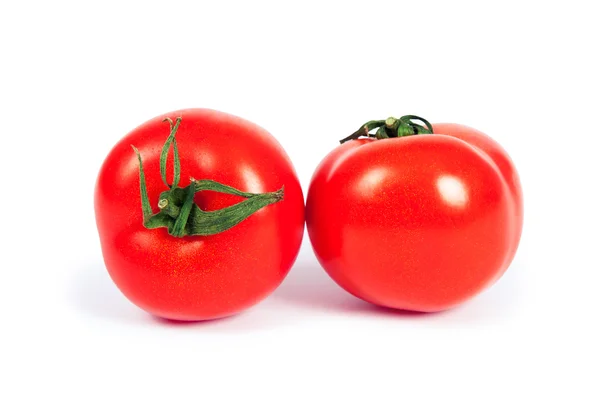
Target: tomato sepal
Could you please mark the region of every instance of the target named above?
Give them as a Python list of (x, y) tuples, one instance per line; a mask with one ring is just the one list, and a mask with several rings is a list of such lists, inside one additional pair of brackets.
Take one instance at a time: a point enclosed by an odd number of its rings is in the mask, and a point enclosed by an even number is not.
[[(168, 233), (176, 238), (191, 235), (205, 236), (218, 234), (232, 228), (262, 208), (280, 201), (284, 199), (284, 186), (275, 192), (259, 193), (244, 192), (213, 180), (198, 180), (191, 178), (191, 183), (183, 188), (178, 187), (181, 172), (179, 156), (175, 135), (182, 119), (177, 117), (175, 124), (170, 118), (166, 118), (162, 121), (170, 124), (170, 133), (162, 149), (160, 157), (160, 171), (162, 180), (169, 189), (160, 194), (158, 204), (159, 212), (154, 215), (149, 201), (142, 159), (139, 151), (135, 146), (131, 146), (136, 154), (139, 166), (140, 191), (143, 216), (143, 226), (148, 229), (167, 228)], [(204, 211), (194, 203), (194, 194), (205, 190), (240, 196), (246, 199), (236, 204), (219, 210), (209, 211)], [(167, 184), (166, 169), (168, 154), (172, 145), (174, 156), (174, 172), (172, 185)]]
[[(340, 140), (340, 144), (363, 137), (375, 138), (379, 140), (384, 139), (424, 134), (433, 134), (433, 127), (426, 119), (413, 115), (406, 115), (400, 118), (390, 117), (384, 120), (373, 120), (364, 124), (356, 131), (345, 138)], [(369, 132), (377, 128), (375, 135)], [(422, 122), (425, 126), (413, 121), (416, 120)]]

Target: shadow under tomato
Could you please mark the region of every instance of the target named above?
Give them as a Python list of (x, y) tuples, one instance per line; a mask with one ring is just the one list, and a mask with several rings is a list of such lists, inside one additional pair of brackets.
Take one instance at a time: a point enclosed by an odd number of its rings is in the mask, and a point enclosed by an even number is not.
[(190, 321), (175, 320), (147, 314), (152, 323), (168, 329), (187, 330), (195, 330), (209, 332), (243, 334), (252, 331), (270, 330), (277, 327), (289, 325), (292, 321), (288, 318), (290, 314), (286, 314), (269, 306), (267, 300), (256, 305), (237, 314), (208, 320)]
[(273, 305), (268, 300), (262, 302), (247, 310), (235, 315), (211, 320), (199, 321), (180, 321), (167, 319), (151, 315), (134, 305), (123, 295), (112, 281), (105, 267), (99, 263), (90, 263), (80, 266), (75, 272), (71, 280), (68, 292), (69, 302), (76, 311), (87, 317), (98, 318), (113, 323), (142, 326), (159, 326), (164, 328), (189, 329), (197, 329), (210, 331), (240, 333), (252, 330), (272, 329), (276, 326), (287, 325), (292, 322), (290, 314)]
[(438, 313), (426, 313), (404, 310), (399, 310), (377, 306), (359, 299), (348, 293), (334, 282), (320, 266), (316, 260), (312, 260), (307, 256), (298, 261), (282, 285), (272, 294), (276, 299), (297, 307), (325, 312), (340, 313), (362, 315), (366, 314), (395, 317), (414, 318), (421, 318), (435, 315)]
[(241, 312), (241, 313), (229, 316), (205, 320), (178, 320), (166, 318), (149, 314), (149, 317), (156, 323), (163, 326), (168, 327), (178, 327), (183, 328), (196, 326), (209, 325), (216, 325), (224, 323), (230, 323), (242, 316), (245, 312)]
[(104, 266), (98, 263), (90, 263), (79, 267), (75, 272), (72, 278), (69, 295), (70, 295), (70, 303), (80, 312), (88, 316), (106, 319), (116, 322), (120, 322), (130, 324), (144, 324), (146, 319), (145, 316), (137, 307), (130, 303), (114, 284)]
[(430, 313), (388, 308), (371, 304), (353, 296), (337, 285), (320, 266), (315, 258), (304, 254), (303, 258), (299, 259), (282, 285), (274, 292), (273, 297), (280, 301), (302, 309), (313, 310), (325, 313), (342, 313), (346, 315), (373, 316), (406, 319), (423, 319), (429, 321), (450, 321), (459, 322), (472, 321), (478, 323), (513, 315), (519, 308), (520, 290), (518, 276), (522, 266), (519, 262), (515, 263), (503, 277), (490, 288), (469, 301), (450, 310)]

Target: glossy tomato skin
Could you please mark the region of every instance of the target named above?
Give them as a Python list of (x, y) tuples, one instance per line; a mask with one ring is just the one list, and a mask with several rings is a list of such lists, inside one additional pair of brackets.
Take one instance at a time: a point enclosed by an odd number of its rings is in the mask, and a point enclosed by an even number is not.
[(507, 152), (494, 140), (483, 132), (464, 125), (452, 123), (439, 123), (433, 125), (435, 134), (451, 136), (462, 140), (470, 144), (490, 158), (493, 163), (497, 166), (501, 174), (508, 186), (513, 204), (513, 210), (511, 214), (515, 217), (510, 219), (506, 222), (513, 225), (512, 243), (509, 252), (509, 260), (504, 269), (500, 271), (499, 277), (510, 264), (516, 253), (522, 232), (524, 213), (523, 194), (519, 176), (513, 162)]
[[(391, 308), (429, 312), (445, 310), (464, 302), (495, 281), (508, 267), (518, 244), (522, 221), (522, 204), (520, 184), (511, 162), (501, 167), (493, 160), (506, 153), (486, 154), (498, 150), (484, 136), (468, 142), (463, 138), (473, 133), (468, 128), (452, 125), (434, 126), (434, 134), (380, 140), (362, 139), (347, 142), (332, 151), (322, 162), (313, 175), (307, 198), (307, 225), (311, 243), (319, 261), (330, 276), (347, 291), (369, 302)], [(484, 149), (476, 147), (476, 143), (491, 144)]]
[[(165, 114), (148, 121), (125, 136), (110, 152), (100, 169), (95, 192), (95, 212), (104, 260), (110, 276), (127, 298), (153, 315), (176, 320), (203, 320), (223, 317), (237, 313), (257, 303), (273, 291), (282, 281), (290, 269), (300, 249), (304, 225), (304, 204), (302, 191), (291, 161), (277, 141), (265, 130), (243, 119), (221, 112), (205, 109), (188, 109)], [(142, 224), (142, 213), (137, 159), (131, 145), (139, 149), (143, 161), (150, 202), (156, 213), (159, 194), (167, 189), (160, 177), (159, 160), (161, 149), (169, 133), (169, 125), (161, 121), (166, 117), (183, 119), (176, 135), (181, 162), (181, 186), (187, 185), (190, 178), (214, 180), (246, 192), (271, 192), (284, 187), (284, 199), (260, 210), (229, 230), (213, 236), (171, 237), (164, 228), (148, 230)], [(215, 210), (235, 204), (243, 199), (232, 195), (204, 191), (196, 194), (195, 202), (204, 210)], [(172, 154), (167, 167), (169, 181), (172, 176)]]

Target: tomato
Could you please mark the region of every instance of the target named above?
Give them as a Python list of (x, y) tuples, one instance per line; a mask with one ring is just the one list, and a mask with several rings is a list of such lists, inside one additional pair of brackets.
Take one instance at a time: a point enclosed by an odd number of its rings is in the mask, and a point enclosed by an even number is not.
[[(321, 265), (338, 284), (352, 294), (374, 304), (399, 309), (428, 312), (444, 310), (466, 301), (496, 281), (510, 265), (518, 246), (523, 222), (522, 192), (517, 172), (507, 153), (493, 139), (476, 130), (459, 124), (430, 124), (421, 118), (409, 116), (403, 118), (369, 122), (324, 158), (314, 173), (309, 188), (306, 211), (307, 227), (312, 246)], [(369, 130), (379, 127), (376, 135), (368, 134)], [(417, 123), (415, 119), (426, 122), (427, 128)]]
[(291, 162), (281, 146), (267, 131), (243, 119), (217, 111), (204, 109), (188, 109), (172, 112), (152, 119), (130, 132), (110, 151), (99, 172), (95, 192), (95, 212), (103, 257), (110, 276), (126, 297), (139, 307), (154, 315), (174, 320), (204, 320), (232, 315), (257, 303), (273, 291), (282, 281), (290, 269), (299, 251), (304, 230), (304, 202), (301, 187)]

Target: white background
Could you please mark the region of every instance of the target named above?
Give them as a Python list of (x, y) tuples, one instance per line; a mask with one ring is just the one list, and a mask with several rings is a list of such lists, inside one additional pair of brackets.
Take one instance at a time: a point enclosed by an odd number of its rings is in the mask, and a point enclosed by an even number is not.
[[(0, 398), (172, 399), (419, 398), (541, 398), (552, 393), (561, 398), (600, 398), (598, 375), (599, 341), (598, 316), (600, 271), (598, 117), (600, 111), (598, 45), (600, 30), (593, 1), (412, 2), (253, 2), (96, 2), (3, 2), (0, 6), (0, 86), (2, 231), (0, 293), (3, 326), (0, 331)], [(156, 320), (129, 303), (112, 283), (103, 265), (93, 212), (93, 187), (100, 164), (114, 143), (127, 132), (157, 114), (188, 107), (208, 107), (239, 115), (269, 129), (289, 152), (305, 190), (315, 165), (344, 137), (368, 119), (415, 113), (435, 122), (460, 122), (483, 130), (503, 144), (518, 166), (525, 192), (525, 231), (518, 254), (507, 274), (492, 288), (453, 312), (410, 317), (373, 308), (343, 292), (319, 268), (306, 237), (299, 259), (282, 286), (267, 300), (237, 317), (206, 323), (178, 324)]]

